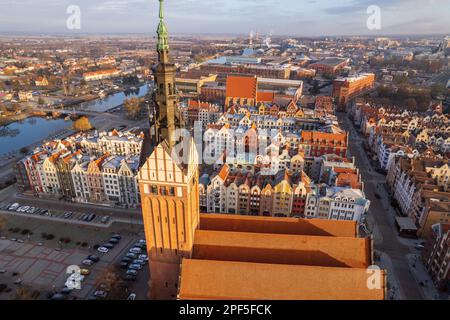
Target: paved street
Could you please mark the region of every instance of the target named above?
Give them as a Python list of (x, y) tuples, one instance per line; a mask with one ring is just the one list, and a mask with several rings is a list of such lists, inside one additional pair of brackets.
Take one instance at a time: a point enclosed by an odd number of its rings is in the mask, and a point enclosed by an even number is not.
[[(416, 280), (413, 276), (409, 267), (407, 255), (418, 252), (414, 248), (414, 241), (400, 238), (394, 223), (395, 215), (395, 210), (391, 207), (388, 196), (384, 187), (385, 177), (375, 172), (363, 148), (363, 139), (359, 137), (345, 113), (338, 113), (339, 121), (342, 121), (344, 129), (350, 132), (349, 145), (349, 150), (350, 156), (356, 157), (356, 165), (360, 169), (365, 186), (364, 191), (367, 198), (370, 199), (371, 203), (368, 219), (369, 228), (373, 231), (375, 243), (375, 249), (384, 253), (387, 255), (392, 264), (392, 268), (387, 272), (393, 272), (400, 285), (401, 294), (405, 299), (412, 300), (417, 300), (426, 298), (423, 294)], [(379, 194), (382, 198), (378, 200), (375, 194)]]

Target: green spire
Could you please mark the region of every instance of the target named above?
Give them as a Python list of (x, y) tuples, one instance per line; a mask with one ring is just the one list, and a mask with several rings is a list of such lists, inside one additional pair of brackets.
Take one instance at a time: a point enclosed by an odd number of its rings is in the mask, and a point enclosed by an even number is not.
[(168, 30), (164, 20), (163, 0), (159, 0), (160, 3), (159, 16), (160, 21), (158, 27), (157, 31), (158, 39), (158, 43), (157, 47), (158, 51), (160, 51), (169, 50), (168, 39)]
[(163, 1), (164, 0), (159, 0), (160, 2), (159, 16), (160, 20), (163, 20), (164, 18)]

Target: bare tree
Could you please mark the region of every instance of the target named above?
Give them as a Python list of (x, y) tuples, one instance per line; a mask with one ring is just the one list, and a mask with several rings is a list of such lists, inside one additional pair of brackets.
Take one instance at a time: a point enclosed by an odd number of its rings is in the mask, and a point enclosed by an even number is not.
[(0, 231), (4, 230), (5, 229), (7, 224), (6, 220), (7, 219), (2, 216), (0, 216)]

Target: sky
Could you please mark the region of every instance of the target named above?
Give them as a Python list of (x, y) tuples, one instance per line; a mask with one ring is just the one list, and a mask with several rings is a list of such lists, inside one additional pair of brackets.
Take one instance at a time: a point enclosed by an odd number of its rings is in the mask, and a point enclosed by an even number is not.
[[(347, 35), (433, 34), (450, 34), (450, 0), (164, 0), (166, 20), (171, 34), (244, 34), (256, 33), (263, 35), (320, 36)], [(139, 33), (154, 34), (158, 21), (158, 10), (159, 2), (155, 0), (0, 0), (0, 33), (100, 33)], [(81, 28), (76, 30), (67, 29), (66, 22), (69, 16), (66, 9), (71, 5), (79, 6), (81, 14)], [(380, 8), (381, 30), (369, 30), (366, 23), (369, 17), (366, 9), (373, 4)]]

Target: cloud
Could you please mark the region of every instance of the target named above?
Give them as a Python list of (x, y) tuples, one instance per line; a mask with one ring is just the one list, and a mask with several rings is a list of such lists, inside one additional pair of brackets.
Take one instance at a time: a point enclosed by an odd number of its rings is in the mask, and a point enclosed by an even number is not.
[[(362, 34), (372, 34), (365, 27), (368, 16), (366, 12), (367, 7), (374, 4), (380, 6), (382, 13), (383, 29), (378, 33), (407, 33), (414, 32), (441, 33), (450, 31), (450, 20), (447, 15), (450, 10), (450, 0), (444, 0), (273, 0), (165, 0), (166, 17), (171, 34), (178, 33), (206, 33), (247, 34), (252, 30), (261, 34), (269, 33), (304, 36), (317, 35)], [(95, 33), (154, 33), (158, 18), (158, 0), (0, 0), (0, 32), (25, 32), (29, 31), (52, 32), (69, 32), (65, 28), (65, 22), (68, 16), (66, 12), (67, 7), (72, 4), (80, 6), (82, 15), (82, 32)]]

